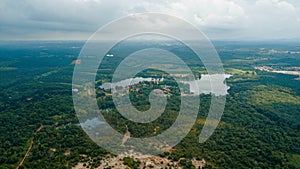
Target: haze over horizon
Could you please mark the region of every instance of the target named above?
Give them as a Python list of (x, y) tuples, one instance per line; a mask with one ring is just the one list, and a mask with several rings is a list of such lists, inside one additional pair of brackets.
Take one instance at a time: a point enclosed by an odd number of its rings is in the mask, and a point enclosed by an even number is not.
[[(0, 34), (1, 40), (87, 40), (96, 30), (115, 19), (132, 14), (146, 12), (156, 12), (176, 16), (185, 19), (194, 25), (206, 34), (210, 39), (217, 40), (272, 40), (276, 39), (295, 40), (300, 40), (300, 1), (292, 0), (257, 0), (253, 1), (245, 0), (177, 0), (173, 1), (165, 0), (160, 1), (140, 0), (125, 0), (121, 1), (97, 0), (56, 0), (48, 1), (30, 0), (18, 1), (2, 0), (0, 3)], [(123, 28), (126, 29), (126, 24)]]

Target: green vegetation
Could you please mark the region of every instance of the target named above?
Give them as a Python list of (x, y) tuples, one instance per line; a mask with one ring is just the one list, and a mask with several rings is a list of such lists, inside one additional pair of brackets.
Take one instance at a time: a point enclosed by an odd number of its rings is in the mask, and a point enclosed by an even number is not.
[[(172, 150), (160, 155), (173, 160), (184, 158), (179, 164), (185, 168), (191, 168), (191, 158), (203, 159), (207, 162), (205, 168), (300, 168), (300, 88), (299, 81), (295, 80), (295, 76), (279, 74), (254, 70), (252, 66), (263, 65), (270, 65), (278, 67), (300, 67), (300, 55), (288, 53), (268, 53), (271, 49), (299, 51), (300, 47), (295, 44), (287, 44), (283, 45), (275, 44), (268, 45), (260, 44), (225, 44), (218, 42), (216, 46), (223, 62), (226, 72), (235, 75), (226, 81), (230, 88), (225, 109), (222, 120), (217, 129), (210, 139), (202, 145), (198, 143), (198, 137), (205, 122), (210, 103), (210, 95), (201, 95), (201, 104), (197, 120), (189, 134), (176, 146)], [(74, 65), (69, 64), (76, 59), (80, 49), (70, 47), (84, 45), (80, 42), (66, 42), (62, 44), (53, 42), (18, 42), (0, 46), (0, 134), (0, 168), (7, 169), (16, 168), (24, 156), (33, 137), (33, 146), (20, 169), (31, 168), (37, 169), (52, 168), (71, 168), (80, 162), (86, 163), (89, 168), (96, 168), (109, 153), (94, 143), (80, 127), (73, 107), (71, 82)], [(171, 78), (166, 78), (165, 84), (170, 86), (170, 93), (173, 97), (168, 100), (166, 111), (160, 118), (149, 124), (137, 124), (124, 119), (115, 109), (109, 92), (100, 89), (96, 91), (99, 107), (109, 109), (109, 113), (105, 115), (107, 121), (119, 131), (124, 133), (127, 124), (132, 137), (141, 137), (157, 135), (172, 125), (178, 114), (178, 104), (180, 100), (178, 87)], [(113, 49), (114, 57), (105, 58), (96, 78), (98, 85), (108, 82), (115, 67), (127, 55), (133, 51), (144, 48), (136, 44), (130, 44), (126, 47)], [(150, 106), (148, 96), (151, 90), (141, 83), (132, 88), (130, 98), (136, 108), (140, 110), (148, 110)], [(200, 61), (195, 61), (192, 52), (176, 45), (163, 47), (179, 55), (192, 69), (195, 74), (206, 71)], [(149, 70), (139, 75), (160, 78), (162, 73), (155, 70)], [(132, 168), (137, 168), (140, 162), (126, 157), (123, 163)], [(164, 89), (154, 83), (147, 83), (154, 88)], [(36, 132), (42, 123), (43, 127), (40, 131)], [(40, 48), (41, 43), (48, 48)], [(137, 92), (135, 88), (141, 88)]]
[(127, 157), (126, 156), (123, 160), (123, 164), (126, 165), (132, 169), (138, 169), (138, 168), (140, 164), (140, 162), (139, 161), (135, 161), (134, 159)]
[(255, 71), (253, 70), (245, 70), (233, 68), (226, 68), (225, 71), (227, 74), (235, 75), (239, 75), (250, 76), (257, 75)]
[(257, 105), (282, 103), (282, 104), (286, 103), (287, 104), (300, 104), (300, 98), (299, 96), (295, 96), (292, 90), (286, 88), (278, 87), (272, 86), (274, 87), (270, 87), (263, 85), (259, 85), (261, 86), (256, 86), (250, 91), (241, 94), (246, 94), (249, 96), (249, 100), (250, 104)]
[(300, 168), (300, 155), (298, 154), (288, 154), (287, 156), (289, 163), (290, 164), (296, 167), (296, 168)]

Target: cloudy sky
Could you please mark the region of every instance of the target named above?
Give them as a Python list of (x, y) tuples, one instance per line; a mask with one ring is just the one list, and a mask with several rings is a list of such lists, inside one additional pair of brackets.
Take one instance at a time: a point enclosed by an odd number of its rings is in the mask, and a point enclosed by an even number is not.
[[(0, 0), (0, 40), (86, 40), (94, 32), (102, 26), (111, 21), (120, 17), (135, 13), (148, 12), (157, 12), (169, 14), (185, 19), (200, 29), (211, 39), (228, 40), (252, 40), (295, 39), (300, 40), (300, 0), (24, 0), (20, 1), (4, 0)], [(126, 24), (123, 28), (126, 29)]]

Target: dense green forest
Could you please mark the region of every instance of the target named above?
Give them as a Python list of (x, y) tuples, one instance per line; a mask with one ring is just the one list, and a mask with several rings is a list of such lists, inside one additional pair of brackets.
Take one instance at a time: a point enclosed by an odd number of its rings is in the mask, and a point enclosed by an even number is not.
[[(280, 69), (300, 67), (300, 54), (292, 52), (300, 51), (300, 46), (294, 42), (279, 43), (255, 42), (242, 43), (234, 42), (214, 42), (224, 66), (226, 73), (234, 75), (225, 81), (230, 88), (227, 98), (225, 110), (220, 123), (213, 135), (203, 144), (198, 143), (198, 137), (204, 124), (209, 107), (210, 95), (200, 95), (201, 105), (196, 122), (188, 135), (176, 146), (170, 151), (159, 155), (174, 160), (185, 158), (180, 164), (185, 168), (192, 168), (190, 159), (205, 159), (207, 163), (205, 168), (300, 168), (300, 81), (296, 80), (297, 76), (255, 70), (253, 66), (261, 66), (265, 65)], [(84, 42), (59, 42), (55, 41), (21, 42), (4, 42), (0, 43), (0, 134), (0, 169), (16, 168), (32, 143), (32, 146), (24, 162), (20, 168), (32, 168), (36, 169), (53, 168), (71, 168), (79, 162), (88, 162), (90, 169), (99, 166), (101, 159), (110, 154), (93, 142), (80, 126), (73, 106), (72, 95), (72, 75), (74, 66), (71, 61), (76, 60)], [(121, 132), (125, 133), (125, 123), (133, 136), (140, 137), (158, 134), (170, 126), (177, 116), (180, 97), (175, 94), (179, 91), (171, 78), (164, 82), (173, 87), (169, 90), (173, 95), (172, 99), (169, 99), (167, 111), (163, 116), (152, 123), (147, 125), (139, 125), (122, 118), (114, 108), (111, 97), (106, 95), (106, 91), (97, 89), (98, 106), (112, 110), (105, 117), (108, 122)], [(100, 65), (96, 80), (98, 85), (110, 80), (116, 64), (133, 51), (148, 47), (133, 43), (123, 48), (117, 47), (111, 51), (116, 56), (104, 59), (103, 65)], [(192, 52), (177, 44), (169, 46), (161, 46), (180, 56), (192, 69), (195, 74), (205, 72), (201, 62), (195, 61)], [(148, 95), (151, 91), (140, 84), (134, 87), (141, 90), (133, 92), (130, 96), (134, 106), (141, 111), (149, 109)], [(161, 72), (150, 70), (139, 76), (161, 77)], [(123, 161), (134, 169), (138, 163), (128, 158)], [(152, 84), (155, 89), (160, 87)], [(153, 133), (155, 127), (157, 132)]]

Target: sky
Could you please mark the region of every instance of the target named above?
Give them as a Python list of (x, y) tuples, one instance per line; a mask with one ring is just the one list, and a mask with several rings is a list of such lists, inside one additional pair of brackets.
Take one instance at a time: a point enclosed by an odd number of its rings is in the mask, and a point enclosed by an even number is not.
[[(0, 40), (87, 40), (93, 33), (106, 24), (114, 20), (131, 14), (147, 12), (155, 12), (172, 15), (186, 20), (206, 34), (208, 38), (218, 40), (290, 40), (300, 40), (300, 0), (24, 0), (20, 1), (6, 0), (0, 0)], [(126, 29), (126, 24), (123, 28)]]

